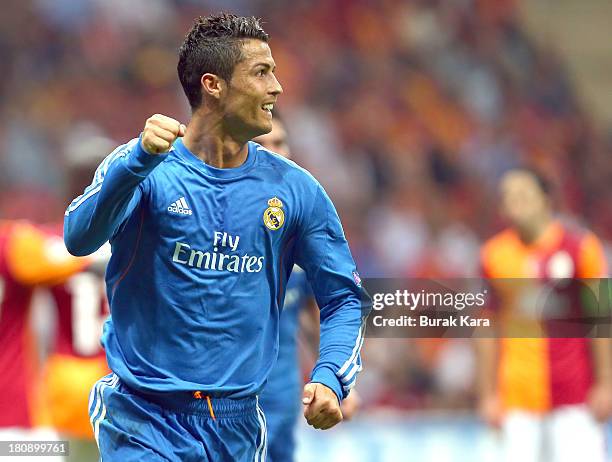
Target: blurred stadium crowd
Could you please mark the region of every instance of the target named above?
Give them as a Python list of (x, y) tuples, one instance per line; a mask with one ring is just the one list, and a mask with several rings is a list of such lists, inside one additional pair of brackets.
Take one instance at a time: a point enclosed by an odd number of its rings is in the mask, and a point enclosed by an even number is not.
[[(362, 276), (466, 277), (477, 276), (479, 244), (500, 227), (494, 189), (501, 173), (514, 165), (531, 165), (546, 173), (554, 181), (560, 210), (584, 222), (610, 246), (612, 238), (612, 137), (599, 129), (579, 101), (566, 70), (554, 50), (539, 48), (523, 31), (516, 0), (454, 0), (450, 1), (264, 0), (5, 0), (0, 18), (0, 61), (3, 69), (0, 96), (0, 217), (59, 222), (68, 200), (67, 170), (93, 153), (108, 152), (140, 131), (146, 117), (158, 111), (186, 122), (189, 114), (176, 77), (176, 50), (193, 17), (222, 9), (263, 17), (284, 90), (279, 106), (288, 126), (296, 161), (311, 171), (328, 190), (338, 208)], [(365, 369), (359, 386), (365, 406), (391, 406), (398, 409), (465, 408), (472, 404), (473, 357), (465, 340), (367, 340), (364, 352)]]

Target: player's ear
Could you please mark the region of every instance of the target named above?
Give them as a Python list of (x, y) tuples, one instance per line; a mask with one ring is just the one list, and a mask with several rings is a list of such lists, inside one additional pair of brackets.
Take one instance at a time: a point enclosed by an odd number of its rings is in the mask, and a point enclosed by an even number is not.
[(209, 73), (204, 73), (201, 78), (202, 91), (204, 96), (210, 96), (216, 99), (220, 98), (221, 94), (225, 87), (225, 81), (217, 75)]

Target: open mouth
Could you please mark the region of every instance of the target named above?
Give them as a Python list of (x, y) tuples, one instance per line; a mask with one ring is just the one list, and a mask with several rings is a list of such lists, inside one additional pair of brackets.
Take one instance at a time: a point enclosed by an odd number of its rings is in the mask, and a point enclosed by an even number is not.
[(262, 110), (266, 112), (271, 116), (274, 105), (273, 103), (268, 103), (261, 106)]

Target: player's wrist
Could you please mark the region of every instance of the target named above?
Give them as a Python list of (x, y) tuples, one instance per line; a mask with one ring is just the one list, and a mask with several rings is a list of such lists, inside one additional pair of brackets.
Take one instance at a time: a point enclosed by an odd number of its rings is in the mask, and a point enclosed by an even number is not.
[(127, 157), (126, 166), (130, 171), (137, 175), (144, 176), (148, 175), (155, 167), (165, 160), (168, 154), (150, 154), (144, 147), (142, 141), (142, 134), (141, 134), (136, 144)]
[(336, 376), (333, 370), (327, 367), (314, 368), (316, 369), (312, 372), (310, 383), (318, 383), (328, 388), (333, 391), (336, 396), (338, 403), (341, 403), (344, 398), (345, 394), (343, 391), (342, 385)]

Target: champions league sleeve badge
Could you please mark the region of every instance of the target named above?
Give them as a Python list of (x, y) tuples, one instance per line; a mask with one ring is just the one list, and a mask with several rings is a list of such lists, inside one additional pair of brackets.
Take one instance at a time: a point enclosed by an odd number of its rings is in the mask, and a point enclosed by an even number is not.
[(281, 201), (276, 197), (268, 200), (268, 207), (265, 211), (263, 215), (263, 222), (267, 228), (274, 231), (277, 230), (283, 226), (285, 219), (285, 215), (282, 209), (283, 205)]
[(362, 286), (362, 280), (360, 276), (357, 271), (353, 271), (352, 273), (353, 279), (357, 287), (361, 288)]

